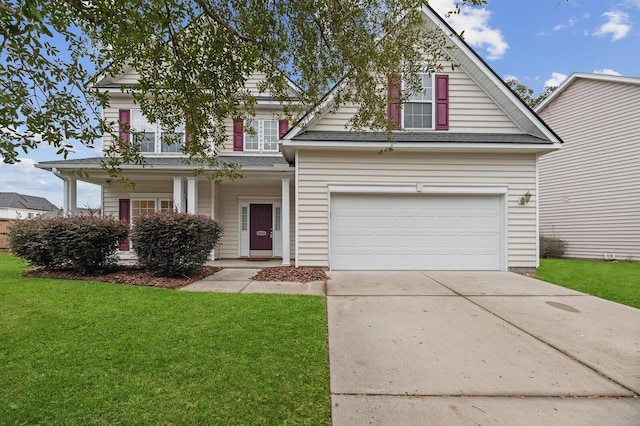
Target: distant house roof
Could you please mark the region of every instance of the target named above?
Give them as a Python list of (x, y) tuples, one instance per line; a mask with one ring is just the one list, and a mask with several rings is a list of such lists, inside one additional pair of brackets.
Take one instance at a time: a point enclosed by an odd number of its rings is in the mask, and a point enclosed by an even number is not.
[(535, 108), (536, 113), (542, 111), (546, 106), (550, 104), (577, 80), (582, 79), (607, 82), (612, 83), (619, 83), (635, 85), (640, 85), (640, 77), (621, 76), (596, 73), (588, 73), (574, 72), (567, 78), (545, 99)]
[(47, 200), (46, 198), (34, 196), (20, 194), (13, 192), (0, 192), (0, 208), (10, 208), (32, 210), (37, 210), (46, 212), (59, 210), (59, 208)]

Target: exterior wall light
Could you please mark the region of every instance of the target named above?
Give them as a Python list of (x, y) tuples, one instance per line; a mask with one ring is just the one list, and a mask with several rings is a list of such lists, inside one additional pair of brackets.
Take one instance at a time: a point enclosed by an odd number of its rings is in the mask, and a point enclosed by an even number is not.
[(519, 201), (519, 205), (524, 205), (528, 204), (531, 198), (531, 194), (528, 190), (520, 199)]

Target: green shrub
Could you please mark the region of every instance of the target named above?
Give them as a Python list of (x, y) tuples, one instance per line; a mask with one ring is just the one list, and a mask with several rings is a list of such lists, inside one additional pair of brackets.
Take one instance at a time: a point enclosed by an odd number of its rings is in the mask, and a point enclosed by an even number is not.
[(11, 228), (9, 234), (11, 248), (14, 254), (35, 266), (39, 266), (49, 269), (69, 269), (85, 275), (91, 275), (103, 273), (112, 269), (117, 262), (116, 252), (120, 241), (128, 236), (128, 228), (126, 224), (111, 218), (103, 218), (91, 216), (75, 216), (47, 219), (39, 218), (17, 221)]
[(165, 211), (144, 215), (135, 219), (131, 236), (132, 244), (140, 265), (158, 276), (171, 277), (192, 275), (200, 270), (205, 264), (210, 253), (216, 245), (222, 233), (220, 226), (212, 219), (204, 216)]
[(562, 257), (565, 253), (566, 242), (558, 237), (548, 237), (541, 234), (539, 239), (540, 243), (540, 258), (558, 258)]

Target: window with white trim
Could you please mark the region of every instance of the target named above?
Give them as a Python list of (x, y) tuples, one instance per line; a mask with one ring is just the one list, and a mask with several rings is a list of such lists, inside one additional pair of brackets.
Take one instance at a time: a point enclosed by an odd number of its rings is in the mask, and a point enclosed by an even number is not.
[[(434, 117), (433, 110), (433, 97), (434, 93), (433, 86), (433, 77), (428, 74), (418, 74), (421, 90), (410, 93), (407, 102), (404, 102), (402, 116), (403, 120), (402, 127), (406, 129), (434, 129), (433, 119)], [(403, 89), (406, 83), (403, 80)]]
[(139, 109), (130, 109), (130, 124), (133, 144), (139, 144), (141, 153), (181, 153), (185, 138), (185, 129), (184, 124), (171, 132), (163, 131), (160, 125), (149, 122)]
[(138, 199), (131, 199), (131, 223), (136, 218), (145, 214), (153, 213), (157, 211), (170, 211), (174, 208), (172, 200), (168, 198), (140, 198)]
[(279, 137), (278, 132), (278, 120), (260, 120), (254, 119), (246, 125), (245, 129), (250, 128), (253, 130), (249, 132), (245, 131), (244, 134), (244, 151), (252, 151), (261, 152), (265, 151), (278, 152), (278, 141)]

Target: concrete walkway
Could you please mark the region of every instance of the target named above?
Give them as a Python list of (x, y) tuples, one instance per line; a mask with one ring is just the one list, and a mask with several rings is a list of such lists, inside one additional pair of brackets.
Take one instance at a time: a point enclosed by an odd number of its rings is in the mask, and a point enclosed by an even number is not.
[(512, 273), (484, 272), (331, 272), (327, 287), (330, 363), (330, 382), (333, 425), (554, 425), (639, 425), (640, 418), (640, 310), (618, 304)]
[(267, 293), (290, 294), (325, 295), (325, 281), (317, 281), (308, 283), (288, 282), (267, 282), (255, 281), (251, 278), (261, 270), (257, 268), (226, 268), (200, 281), (195, 282), (181, 289), (183, 291), (227, 292), (230, 293)]

